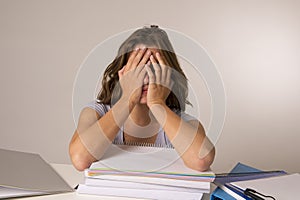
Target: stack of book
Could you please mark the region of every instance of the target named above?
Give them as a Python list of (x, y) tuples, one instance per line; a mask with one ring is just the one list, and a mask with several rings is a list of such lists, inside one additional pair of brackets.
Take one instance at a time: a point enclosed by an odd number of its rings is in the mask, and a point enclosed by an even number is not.
[(129, 145), (112, 145), (102, 160), (92, 164), (90, 168), (85, 171), (85, 178), (82, 184), (80, 184), (77, 191), (81, 194), (88, 194), (108, 196), (115, 196), (141, 198), (156, 199), (187, 199), (200, 199), (204, 193), (209, 193), (210, 189), (210, 184), (214, 179), (214, 175), (211, 171), (203, 172), (199, 172), (186, 167), (180, 157), (174, 149), (170, 148), (153, 147), (145, 146), (141, 147)]

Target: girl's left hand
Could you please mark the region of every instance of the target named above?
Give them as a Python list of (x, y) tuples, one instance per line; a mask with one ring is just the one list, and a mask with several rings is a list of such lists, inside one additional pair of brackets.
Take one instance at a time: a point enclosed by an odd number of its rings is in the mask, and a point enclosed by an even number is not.
[(150, 60), (153, 66), (154, 70), (154, 72), (150, 69), (150, 65), (149, 61), (146, 65), (146, 69), (149, 77), (149, 83), (147, 95), (147, 104), (150, 109), (152, 105), (157, 104), (165, 104), (165, 102), (167, 98), (170, 93), (173, 83), (171, 79), (171, 68), (165, 64), (160, 54), (158, 52), (154, 55), (156, 55), (156, 60), (153, 55), (150, 56)]

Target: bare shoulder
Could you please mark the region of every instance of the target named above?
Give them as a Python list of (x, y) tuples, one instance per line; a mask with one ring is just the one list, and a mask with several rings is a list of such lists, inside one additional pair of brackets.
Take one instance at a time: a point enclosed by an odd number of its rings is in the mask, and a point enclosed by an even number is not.
[(196, 126), (199, 127), (197, 126), (203, 127), (203, 126), (199, 120), (194, 119), (192, 120), (187, 121), (188, 123), (194, 126)]

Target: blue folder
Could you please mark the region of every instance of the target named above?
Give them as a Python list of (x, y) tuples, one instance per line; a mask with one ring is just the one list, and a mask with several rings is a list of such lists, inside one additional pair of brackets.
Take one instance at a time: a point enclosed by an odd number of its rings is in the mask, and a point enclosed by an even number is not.
[[(212, 193), (210, 199), (213, 200), (237, 200), (223, 190), (221, 188), (217, 187)], [(238, 163), (230, 172), (231, 173), (241, 173), (260, 172), (260, 170), (259, 170), (243, 164), (242, 163)], [(216, 177), (215, 182), (218, 184), (223, 184), (226, 182), (232, 182), (232, 180), (230, 176), (222, 176), (220, 177)]]
[(236, 199), (227, 193), (223, 190), (221, 188), (217, 187), (213, 192), (210, 197), (211, 200), (236, 200)]
[[(224, 175), (216, 176), (214, 183), (218, 185), (232, 182), (237, 181), (248, 180), (262, 178), (270, 177), (285, 174), (287, 173), (283, 171), (280, 171), (264, 172), (262, 171), (257, 169), (246, 165), (241, 163), (238, 163), (231, 171), (230, 173)], [(212, 193), (210, 197), (211, 200), (235, 200), (235, 198), (230, 195), (223, 190), (219, 187), (217, 187)], [(234, 188), (228, 188), (237, 193), (238, 193), (238, 191), (234, 191)]]

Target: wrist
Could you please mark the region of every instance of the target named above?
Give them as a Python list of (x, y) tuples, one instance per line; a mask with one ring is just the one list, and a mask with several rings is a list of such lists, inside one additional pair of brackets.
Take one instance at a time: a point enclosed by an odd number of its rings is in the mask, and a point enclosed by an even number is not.
[(131, 112), (137, 103), (134, 101), (132, 101), (128, 98), (123, 96), (119, 99), (118, 103), (127, 108), (128, 108), (129, 112), (130, 114)]
[(150, 110), (152, 109), (150, 108), (156, 105), (159, 105), (163, 107), (167, 105), (166, 104), (165, 101), (161, 100), (155, 100), (157, 101), (147, 102), (147, 104)]
[(167, 115), (167, 108), (168, 108), (165, 103), (161, 104), (152, 104), (149, 108), (151, 112), (155, 118), (159, 123), (163, 128), (164, 126), (166, 121)]
[(116, 124), (118, 124), (120, 128), (121, 127), (122, 127), (124, 123), (127, 119), (129, 115), (133, 109), (135, 105), (135, 104), (127, 100), (129, 99), (125, 98), (122, 98), (122, 97), (113, 105), (111, 111), (112, 109), (113, 116), (115, 120)]

